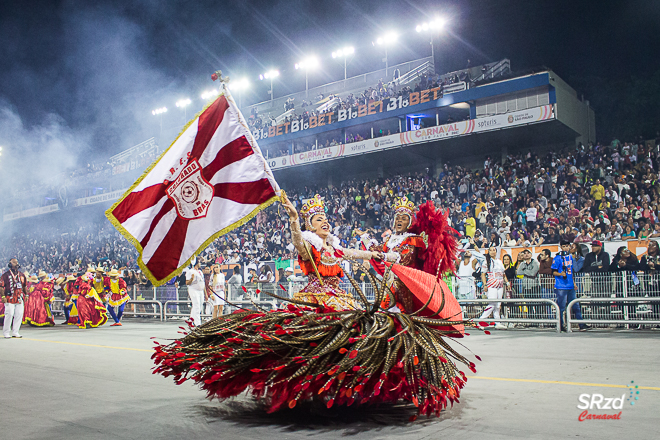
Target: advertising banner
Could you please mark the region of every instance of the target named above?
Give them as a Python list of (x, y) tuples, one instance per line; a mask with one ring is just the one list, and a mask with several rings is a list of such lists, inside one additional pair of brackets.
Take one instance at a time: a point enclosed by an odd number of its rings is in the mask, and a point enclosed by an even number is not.
[(442, 95), (441, 87), (433, 89), (410, 93), (407, 98), (400, 97), (392, 98), (387, 98), (383, 100), (371, 102), (366, 105), (359, 105), (348, 110), (344, 109), (338, 110), (337, 114), (329, 112), (309, 117), (306, 121), (301, 117), (292, 121), (288, 121), (281, 124), (260, 129), (255, 129), (252, 133), (256, 140), (260, 140), (280, 136), (285, 134), (298, 132), (343, 121), (381, 113), (385, 113), (399, 109), (420, 104), (439, 99)]
[(452, 123), (387, 136), (312, 150), (302, 153), (267, 160), (271, 170), (283, 169), (288, 167), (362, 154), (404, 146), (452, 138), (469, 134), (490, 131), (554, 119), (554, 105), (545, 105), (545, 106), (504, 114)]
[(4, 222), (8, 221), (17, 220), (15, 219), (30, 217), (57, 211), (59, 210), (59, 206), (57, 204), (53, 204), (47, 206), (29, 209), (9, 214), (5, 214), (3, 217)]
[(122, 189), (107, 193), (76, 199), (74, 202), (74, 207), (84, 206), (94, 204), (106, 202), (113, 202), (120, 198), (126, 191), (126, 189)]

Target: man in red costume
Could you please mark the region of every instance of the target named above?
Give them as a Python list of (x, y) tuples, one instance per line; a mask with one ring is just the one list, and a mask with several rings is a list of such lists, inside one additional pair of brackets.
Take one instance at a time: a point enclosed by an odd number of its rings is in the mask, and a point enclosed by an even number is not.
[(105, 280), (105, 289), (110, 294), (107, 305), (108, 310), (115, 323), (110, 326), (122, 326), (121, 320), (126, 303), (129, 301), (130, 297), (127, 291), (127, 286), (124, 280), (118, 275), (120, 275), (117, 269), (112, 269), (109, 273)]
[(25, 305), (25, 310), (23, 324), (28, 324), (34, 326), (53, 326), (55, 325), (52, 313), (50, 307), (50, 303), (53, 298), (53, 281), (50, 280), (46, 272), (40, 271), (38, 277), (39, 282), (35, 285), (28, 298)]
[(24, 311), (24, 302), (27, 297), (27, 280), (24, 274), (19, 271), (20, 266), (16, 258), (10, 260), (8, 266), (9, 270), (4, 273), (0, 278), (0, 295), (5, 306), (5, 317), (3, 327), (3, 334), (5, 339), (14, 338), (19, 338), (23, 337), (19, 333)]

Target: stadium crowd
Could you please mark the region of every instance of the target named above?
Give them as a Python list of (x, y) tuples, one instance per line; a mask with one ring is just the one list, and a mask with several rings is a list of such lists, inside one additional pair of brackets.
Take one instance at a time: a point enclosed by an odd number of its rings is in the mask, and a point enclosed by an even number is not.
[[(342, 110), (358, 111), (358, 106), (380, 101), (389, 98), (401, 97), (408, 100), (410, 93), (434, 89), (440, 89), (438, 95), (442, 97), (442, 89), (449, 84), (464, 80), (464, 72), (460, 76), (421, 75), (413, 87), (409, 86), (399, 86), (397, 79), (385, 83), (381, 78), (375, 86), (371, 86), (359, 94), (349, 93), (342, 97), (338, 94), (320, 95), (316, 97), (316, 104), (303, 100), (300, 105), (300, 113), (297, 112), (294, 98), (289, 98), (284, 105), (284, 118), (280, 119), (281, 114), (274, 118), (270, 113), (265, 117), (259, 114), (256, 107), (252, 108), (247, 122), (251, 129), (261, 129), (302, 118), (304, 123), (308, 122), (309, 118), (331, 113), (333, 121), (337, 119), (337, 111)], [(298, 144), (294, 146), (293, 153), (300, 153), (314, 149), (336, 145), (341, 142), (349, 143), (362, 141), (367, 133), (346, 133), (346, 139), (326, 140), (325, 144)], [(281, 148), (275, 151), (269, 151), (269, 157), (279, 157), (292, 153), (286, 148)], [(391, 130), (380, 130), (373, 135), (379, 137), (399, 132), (397, 126)], [(450, 118), (447, 122), (453, 122)]]
[[(299, 209), (304, 200), (318, 193), (325, 198), (330, 221), (343, 246), (358, 247), (357, 229), (370, 229), (379, 236), (387, 232), (393, 216), (391, 205), (395, 196), (405, 195), (417, 204), (429, 200), (449, 211), (450, 222), (463, 238), (471, 241), (481, 249), (491, 246), (528, 246), (558, 243), (562, 240), (578, 243), (597, 241), (642, 240), (660, 238), (660, 203), (657, 172), (660, 162), (658, 139), (655, 143), (614, 141), (606, 146), (600, 144), (583, 146), (560, 153), (539, 154), (532, 152), (509, 155), (504, 164), (489, 157), (477, 171), (446, 163), (435, 175), (428, 169), (421, 173), (365, 180), (348, 180), (335, 187), (306, 187), (287, 189), (290, 198)], [(146, 283), (146, 279), (137, 271), (136, 252), (103, 217), (96, 220), (85, 218), (70, 219), (66, 226), (41, 228), (12, 236), (0, 249), (0, 259), (17, 258), (24, 269), (30, 272), (43, 269), (51, 273), (68, 273), (91, 264), (99, 263), (110, 268), (128, 268), (126, 279), (129, 284)], [(257, 263), (261, 261), (287, 260), (295, 257), (286, 213), (275, 204), (243, 227), (216, 240), (200, 257), (203, 263)]]

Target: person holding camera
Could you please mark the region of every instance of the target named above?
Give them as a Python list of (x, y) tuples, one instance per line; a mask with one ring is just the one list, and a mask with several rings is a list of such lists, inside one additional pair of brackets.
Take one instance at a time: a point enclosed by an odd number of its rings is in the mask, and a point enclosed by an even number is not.
[[(575, 264), (573, 257), (570, 253), (571, 243), (562, 239), (560, 246), (561, 250), (555, 257), (551, 266), (555, 280), (555, 292), (560, 311), (561, 331), (567, 331), (564, 314), (571, 312), (566, 310), (567, 304), (576, 298), (576, 290), (573, 271)], [(582, 316), (579, 304), (575, 304), (572, 309), (577, 319), (581, 320)], [(580, 324), (580, 331), (585, 331), (590, 327), (585, 324)]]

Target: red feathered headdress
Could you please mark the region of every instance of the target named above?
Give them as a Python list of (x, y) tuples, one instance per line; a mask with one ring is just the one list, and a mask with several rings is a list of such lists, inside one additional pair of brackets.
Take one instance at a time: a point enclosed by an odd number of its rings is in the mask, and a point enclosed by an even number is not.
[(443, 213), (440, 209), (436, 210), (432, 201), (428, 201), (420, 206), (414, 221), (413, 225), (409, 228), (409, 232), (420, 235), (424, 232), (428, 238), (428, 243), (427, 248), (419, 257), (424, 260), (423, 271), (438, 277), (438, 279), (448, 272), (455, 273), (456, 252), (458, 247), (458, 242), (456, 238), (459, 234), (456, 230), (449, 226), (448, 217), (448, 212)]

